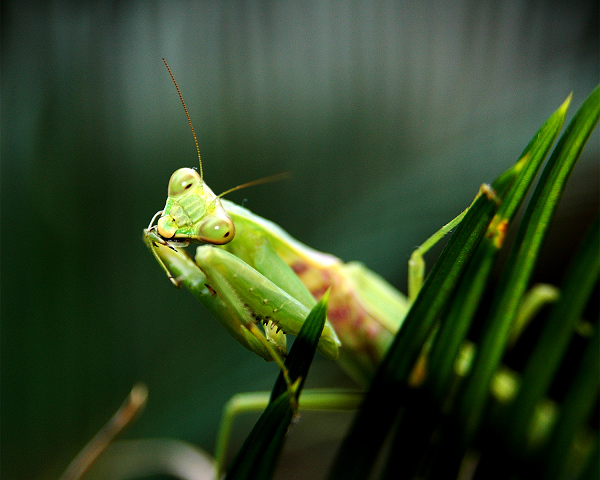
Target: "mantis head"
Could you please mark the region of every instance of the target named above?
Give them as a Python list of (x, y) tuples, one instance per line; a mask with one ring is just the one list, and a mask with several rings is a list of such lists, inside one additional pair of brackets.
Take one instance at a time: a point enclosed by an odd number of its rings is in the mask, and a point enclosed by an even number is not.
[(188, 168), (182, 168), (174, 172), (169, 182), (167, 202), (164, 209), (156, 214), (147, 230), (152, 230), (153, 221), (158, 217), (157, 232), (165, 242), (176, 242), (183, 246), (192, 243), (205, 243), (217, 245), (223, 245), (232, 241), (235, 235), (235, 227), (231, 219), (222, 205), (220, 197), (230, 192), (251, 186), (287, 178), (287, 174), (280, 174), (267, 177), (232, 188), (222, 193), (218, 196), (207, 186), (203, 179), (202, 162), (197, 139), (187, 108), (175, 79), (167, 63), (163, 57), (163, 61), (176, 88), (190, 126), (198, 155), (199, 171)]
[(158, 213), (155, 218), (160, 215), (157, 226), (158, 233), (164, 240), (177, 242), (181, 244), (196, 243), (206, 243), (218, 245), (223, 245), (233, 240), (235, 233), (234, 224), (222, 205), (220, 200), (206, 184), (203, 180), (202, 171), (202, 163), (198, 143), (188, 111), (176, 81), (167, 63), (163, 57), (163, 61), (176, 88), (189, 123), (197, 150), (200, 169), (199, 173), (191, 168), (181, 168), (174, 172), (169, 182), (167, 201), (164, 210)]
[(235, 237), (235, 225), (225, 210), (220, 200), (205, 183), (198, 172), (190, 168), (181, 168), (174, 172), (169, 182), (167, 202), (157, 225), (158, 232), (165, 240), (222, 245), (228, 243)]

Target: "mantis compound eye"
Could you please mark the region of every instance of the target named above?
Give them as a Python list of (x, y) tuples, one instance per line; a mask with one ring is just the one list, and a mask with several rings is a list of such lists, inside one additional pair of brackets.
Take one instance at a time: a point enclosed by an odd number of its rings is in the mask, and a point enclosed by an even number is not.
[(235, 227), (232, 221), (226, 213), (216, 213), (208, 217), (201, 222), (198, 228), (198, 237), (204, 242), (217, 245), (222, 245), (230, 242), (235, 237)]
[(181, 168), (174, 172), (169, 181), (168, 196), (177, 196), (181, 195), (187, 191), (192, 190), (202, 181), (198, 172), (190, 168)]
[(177, 226), (173, 220), (174, 219), (170, 216), (162, 216), (158, 221), (157, 226), (158, 232), (163, 238), (170, 239), (176, 234), (177, 230)]

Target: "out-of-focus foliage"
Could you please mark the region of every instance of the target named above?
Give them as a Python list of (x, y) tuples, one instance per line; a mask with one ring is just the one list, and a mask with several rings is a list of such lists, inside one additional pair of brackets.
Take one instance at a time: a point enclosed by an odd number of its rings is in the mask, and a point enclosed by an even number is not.
[[(336, 2), (103, 2), (83, 5), (55, 2), (2, 2), (1, 16), (2, 74), (1, 78), (2, 338), (2, 478), (54, 478), (111, 413), (136, 381), (146, 381), (150, 389), (149, 408), (130, 432), (131, 436), (174, 436), (211, 450), (222, 405), (236, 391), (270, 387), (276, 369), (239, 347), (191, 297), (172, 288), (141, 242), (141, 231), (165, 201), (167, 180), (174, 169), (197, 164), (193, 142), (175, 91), (160, 58), (165, 57), (175, 73), (198, 133), (206, 180), (218, 191), (272, 173), (290, 171), (293, 179), (232, 194), (230, 198), (279, 223), (299, 239), (348, 260), (359, 259), (404, 289), (406, 262), (413, 247), (466, 206), (482, 181), (490, 181), (511, 164), (541, 123), (572, 90), (577, 106), (598, 82), (598, 4), (592, 1), (573, 6), (540, 2), (429, 2), (420, 7), (409, 2), (361, 2), (341, 6)], [(572, 178), (555, 225), (565, 236), (551, 238), (545, 248), (544, 281), (558, 280), (563, 271), (561, 251), (573, 248), (597, 209), (598, 175), (598, 134), (594, 134)], [(316, 361), (316, 381), (331, 387), (331, 365)]]

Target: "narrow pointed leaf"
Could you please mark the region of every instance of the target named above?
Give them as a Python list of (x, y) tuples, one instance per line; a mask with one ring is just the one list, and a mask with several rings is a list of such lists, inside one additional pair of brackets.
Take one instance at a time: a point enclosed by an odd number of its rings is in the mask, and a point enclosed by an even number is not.
[[(425, 391), (409, 392), (405, 401), (407, 410), (397, 428), (396, 435), (387, 467), (387, 478), (393, 478), (403, 471), (410, 470), (408, 466), (417, 467), (419, 462), (414, 461), (420, 456), (431, 455), (430, 449), (432, 430), (439, 429), (438, 423), (443, 419), (442, 406), (448, 401), (449, 393), (453, 380), (453, 367), (460, 348), (467, 334), (487, 283), (496, 257), (503, 244), (504, 238), (509, 225), (525, 197), (562, 126), (571, 96), (563, 104), (543, 125), (523, 152), (519, 162), (525, 165), (519, 172), (514, 185), (503, 200), (462, 277), (449, 312), (445, 317), (437, 334), (428, 361), (427, 383)], [(428, 408), (423, 408), (428, 403)]]
[[(433, 268), (379, 370), (334, 464), (330, 478), (359, 479), (367, 477), (379, 454), (383, 443), (401, 408), (406, 405), (408, 391), (406, 380), (425, 342), (438, 322), (450, 298), (455, 301), (455, 288), (469, 260), (485, 232), (496, 209), (496, 205), (482, 196), (473, 205)], [(528, 174), (516, 184), (514, 193), (508, 194), (517, 176), (533, 157), (536, 163), (544, 157), (556, 134), (564, 117), (567, 102), (544, 127), (552, 126), (549, 130), (541, 130), (540, 135), (536, 135), (526, 150), (528, 160), (522, 160), (500, 177), (493, 186), (499, 198), (506, 201), (504, 215), (512, 218), (539, 165), (533, 166)], [(561, 140), (552, 158), (568, 153), (568, 162), (574, 163), (573, 157), (577, 157), (597, 120), (598, 94), (596, 90), (585, 103)], [(491, 243), (502, 244), (505, 218), (499, 218), (491, 232)], [(473, 276), (472, 281), (487, 277), (487, 266), (480, 271), (482, 277)], [(560, 195), (560, 189), (553, 194), (557, 202)], [(469, 408), (463, 398), (459, 404)], [(455, 462), (447, 472), (459, 465)], [(496, 255), (493, 250), (486, 257)], [(567, 174), (561, 180), (566, 183)], [(474, 304), (479, 303), (476, 297)]]
[(554, 428), (550, 443), (544, 455), (547, 460), (544, 478), (551, 480), (566, 478), (568, 461), (568, 457), (572, 452), (577, 431), (581, 429), (592, 413), (598, 402), (598, 391), (600, 384), (600, 333), (597, 323), (594, 336), (590, 339), (572, 383), (562, 404), (559, 417)]
[(450, 311), (437, 336), (430, 355), (428, 384), (438, 402), (442, 401), (447, 392), (452, 375), (452, 369), (460, 348), (466, 337), (487, 284), (498, 253), (503, 246), (506, 233), (515, 215), (522, 204), (540, 168), (551, 148), (562, 126), (571, 99), (570, 95), (561, 106), (543, 125), (523, 152), (521, 158), (527, 159), (526, 165), (519, 174), (514, 186), (503, 200), (463, 277)]
[[(297, 398), (303, 386), (313, 359), (320, 336), (325, 324), (329, 291), (327, 291), (320, 301), (313, 308), (301, 328), (288, 355), (285, 364), (288, 369), (290, 378), (292, 382), (301, 379), (299, 388), (296, 396)], [(281, 372), (271, 394), (271, 400), (276, 398), (287, 389), (284, 378)]]
[(597, 217), (586, 238), (563, 283), (559, 300), (553, 307), (542, 333), (533, 351), (522, 375), (521, 388), (512, 406), (509, 417), (505, 423), (507, 430), (507, 442), (513, 449), (518, 451), (525, 448), (526, 436), (533, 414), (535, 406), (543, 400), (564, 356), (570, 341), (575, 333), (576, 326), (582, 317), (584, 309), (600, 275), (600, 255), (598, 249), (600, 242), (599, 219)]
[[(283, 445), (285, 436), (295, 413), (290, 401), (290, 397), (282, 373), (277, 380), (271, 396), (271, 401), (246, 439), (228, 472), (226, 480), (252, 479), (269, 479), (273, 476)], [(297, 379), (301, 379), (295, 392), (295, 399), (297, 400), (315, 354), (319, 339), (325, 323), (328, 295), (325, 295), (315, 306), (309, 314), (293, 344), (285, 363), (292, 383)]]
[(463, 392), (457, 410), (460, 424), (464, 427), (462, 445), (468, 445), (474, 437), (481, 420), (488, 396), (491, 379), (497, 370), (506, 346), (512, 321), (515, 317), (519, 302), (528, 286), (530, 277), (542, 242), (548, 228), (551, 218), (557, 207), (571, 172), (586, 142), (598, 121), (600, 113), (600, 85), (592, 93), (581, 106), (565, 131), (545, 168), (529, 205), (526, 211), (512, 251), (500, 281), (482, 339), (478, 347), (476, 360)]
[[(358, 413), (337, 457), (330, 475), (331, 479), (361, 479), (367, 476), (392, 425), (400, 408), (406, 385), (405, 381), (411, 371), (424, 343), (431, 333), (437, 319), (451, 295), (466, 264), (484, 233), (497, 207), (495, 201), (481, 194), (474, 203), (444, 249), (438, 260), (434, 265), (376, 375), (359, 413)], [(519, 162), (498, 178), (492, 186), (498, 197), (503, 198), (515, 180), (518, 173), (524, 166), (523, 162)]]

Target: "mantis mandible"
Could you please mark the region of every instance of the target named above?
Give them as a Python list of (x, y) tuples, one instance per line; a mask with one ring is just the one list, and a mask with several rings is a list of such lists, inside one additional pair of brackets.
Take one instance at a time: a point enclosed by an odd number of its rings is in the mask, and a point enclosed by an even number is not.
[[(266, 360), (273, 360), (284, 370), (283, 361), (286, 351), (286, 334), (297, 334), (309, 311), (327, 290), (331, 288), (328, 310), (328, 318), (317, 348), (328, 359), (339, 360), (343, 368), (362, 386), (368, 382), (401, 324), (422, 283), (424, 268), (423, 254), (461, 221), (465, 211), (438, 231), (414, 252), (409, 263), (409, 296), (405, 296), (376, 274), (357, 262), (345, 263), (333, 256), (316, 251), (293, 238), (277, 225), (232, 202), (221, 199), (224, 194), (251, 185), (273, 181), (271, 177), (236, 187), (217, 196), (204, 182), (199, 147), (187, 109), (171, 71), (165, 62), (178, 93), (190, 125), (198, 154), (200, 169), (181, 168), (172, 175), (168, 187), (168, 197), (164, 209), (156, 213), (144, 233), (144, 241), (165, 273), (175, 286), (184, 286), (203, 303), (239, 343)], [(193, 243), (199, 245), (193, 260), (183, 248)]]

